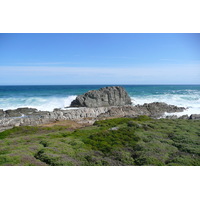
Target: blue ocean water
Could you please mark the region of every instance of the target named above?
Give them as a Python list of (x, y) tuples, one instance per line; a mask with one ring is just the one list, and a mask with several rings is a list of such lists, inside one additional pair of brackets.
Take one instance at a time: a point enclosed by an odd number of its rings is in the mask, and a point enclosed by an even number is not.
[[(0, 108), (5, 110), (10, 109), (15, 109), (21, 107), (29, 107), (36, 108), (40, 110), (46, 110), (51, 111), (55, 108), (63, 108), (69, 106), (71, 102), (76, 96), (84, 93), (90, 90), (98, 89), (110, 85), (55, 85), (51, 86), (49, 85), (47, 86), (0, 86)], [(200, 114), (200, 85), (122, 85), (127, 91), (131, 97), (133, 104), (139, 104), (155, 102), (163, 102), (174, 105), (187, 107), (188, 109), (183, 114)]]

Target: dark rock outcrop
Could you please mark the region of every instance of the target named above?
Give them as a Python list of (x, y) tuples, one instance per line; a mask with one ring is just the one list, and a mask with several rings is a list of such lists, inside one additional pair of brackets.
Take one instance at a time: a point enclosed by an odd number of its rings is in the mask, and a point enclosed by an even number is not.
[(5, 111), (6, 117), (20, 117), (24, 115), (32, 115), (38, 112), (37, 109), (25, 107), (23, 108), (18, 108), (14, 110), (7, 110)]
[(169, 105), (165, 103), (161, 102), (155, 102), (151, 103), (146, 104), (148, 103), (146, 103), (142, 105), (137, 105), (138, 108), (142, 109), (146, 109), (150, 114), (150, 116), (154, 117), (158, 117), (162, 116), (165, 112), (168, 113), (182, 112), (186, 109), (183, 107), (178, 107), (173, 105)]
[(196, 120), (200, 120), (200, 114), (194, 114), (190, 115), (189, 119)]
[(146, 115), (151, 117), (156, 118), (162, 117), (165, 113), (170, 113), (181, 112), (185, 110), (185, 108), (183, 107), (178, 107), (173, 105), (169, 105), (165, 103), (159, 102), (156, 102), (148, 104), (146, 103), (142, 105), (130, 106), (113, 107), (106, 112), (101, 114), (99, 117), (103, 117), (104, 118), (116, 116), (117, 117), (125, 117), (123, 116), (129, 117), (133, 117), (141, 115)]
[(18, 117), (22, 116), (22, 114), (16, 110), (6, 110), (5, 113), (6, 113), (6, 117)]
[(99, 107), (118, 106), (131, 105), (131, 99), (128, 94), (123, 87), (117, 86), (111, 86), (113, 87), (108, 87), (102, 88), (98, 90), (92, 90), (82, 95), (80, 95), (71, 103), (70, 107), (90, 107), (92, 108)]

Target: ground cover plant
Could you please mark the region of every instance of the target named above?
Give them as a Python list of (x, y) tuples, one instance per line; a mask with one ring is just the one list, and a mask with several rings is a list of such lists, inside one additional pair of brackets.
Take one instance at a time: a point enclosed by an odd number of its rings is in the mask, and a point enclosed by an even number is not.
[(76, 126), (75, 122), (62, 123), (52, 126), (46, 126), (30, 127), (32, 126), (17, 127), (0, 133), (0, 165), (41, 166), (39, 165), (62, 166), (89, 166), (101, 165), (108, 166), (122, 166), (126, 165), (139, 166), (162, 166), (166, 165), (171, 166), (175, 165), (182, 166), (200, 166), (200, 121), (179, 119), (153, 119), (146, 116), (141, 116), (137, 118), (123, 118), (109, 119), (95, 122), (93, 126), (86, 127)]

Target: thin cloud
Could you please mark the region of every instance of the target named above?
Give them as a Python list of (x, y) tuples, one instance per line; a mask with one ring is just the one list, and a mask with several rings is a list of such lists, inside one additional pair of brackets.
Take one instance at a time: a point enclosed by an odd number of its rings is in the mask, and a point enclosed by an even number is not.
[[(88, 82), (92, 84), (101, 83), (108, 83), (112, 82), (117, 84), (123, 82), (131, 84), (143, 83), (142, 82), (151, 84), (152, 83), (200, 83), (200, 65), (180, 65), (144, 66), (122, 67), (115, 67), (117, 68), (109, 67), (63, 67), (59, 66), (55, 67), (39, 66), (27, 66), (29, 67), (21, 66), (20, 67), (14, 66), (0, 66), (1, 77), (6, 77), (7, 80), (12, 79), (20, 80), (26, 82), (32, 79), (36, 79), (41, 78), (44, 82), (48, 82), (51, 80), (52, 84), (61, 83), (63, 80), (63, 84), (74, 84), (74, 82), (82, 84)], [(0, 84), (4, 84), (3, 83), (0, 79)]]
[(167, 58), (163, 58), (159, 60), (162, 61), (178, 61), (180, 60)]
[(96, 58), (108, 58), (111, 59), (109, 58), (113, 59), (111, 58), (116, 59), (137, 59), (133, 56), (91, 56), (89, 57)]
[(74, 64), (81, 64), (77, 62), (31, 62), (29, 63), (16, 63), (19, 65), (30, 65), (28, 66), (32, 65), (30, 66), (36, 66), (41, 65), (39, 66), (46, 65), (59, 65)]

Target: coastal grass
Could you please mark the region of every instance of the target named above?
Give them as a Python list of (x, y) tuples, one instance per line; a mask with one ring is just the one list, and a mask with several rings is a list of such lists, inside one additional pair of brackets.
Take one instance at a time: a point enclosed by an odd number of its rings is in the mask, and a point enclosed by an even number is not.
[(136, 118), (119, 118), (96, 121), (93, 126), (84, 127), (74, 124), (74, 122), (64, 122), (51, 125), (33, 127), (29, 126), (15, 127), (0, 133), (0, 165), (37, 166), (43, 165), (58, 166), (123, 166), (127, 165), (138, 166), (200, 166), (200, 120), (170, 119), (153, 119), (146, 116), (141, 116)]

